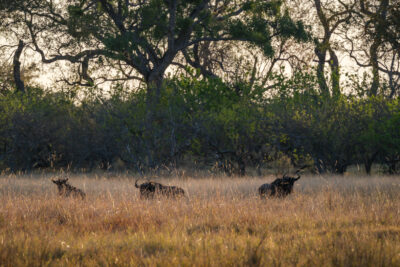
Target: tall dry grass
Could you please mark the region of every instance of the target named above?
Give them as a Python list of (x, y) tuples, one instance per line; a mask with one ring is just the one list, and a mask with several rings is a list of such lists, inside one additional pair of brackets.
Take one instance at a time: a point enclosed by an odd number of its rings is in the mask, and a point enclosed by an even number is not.
[(400, 177), (303, 177), (295, 186), (294, 194), (284, 199), (274, 199), (260, 200), (256, 193), (259, 185), (272, 181), (273, 177), (259, 178), (210, 178), (160, 179), (163, 183), (181, 186), (188, 192), (189, 198), (178, 200), (140, 200), (132, 178), (123, 175), (112, 178), (97, 176), (78, 175), (69, 179), (70, 183), (88, 193), (86, 200), (58, 197), (56, 188), (50, 181), (50, 176), (14, 177), (0, 177), (0, 266), (125, 266), (129, 265), (154, 266), (334, 266), (400, 266)]

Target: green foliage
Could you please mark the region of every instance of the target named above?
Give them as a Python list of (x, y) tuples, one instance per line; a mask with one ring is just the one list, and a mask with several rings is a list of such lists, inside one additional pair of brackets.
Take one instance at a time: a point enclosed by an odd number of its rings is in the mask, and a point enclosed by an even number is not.
[(66, 24), (68, 33), (74, 38), (75, 38), (79, 41), (89, 41), (91, 36), (91, 32), (100, 30), (96, 23), (96, 14), (92, 13), (85, 14), (82, 3), (68, 6), (67, 8), (68, 18), (64, 23)]
[[(90, 84), (96, 79), (97, 72), (91, 70), (102, 70), (104, 65), (95, 65), (99, 56), (107, 60), (109, 66), (120, 72), (123, 65), (125, 74), (135, 71), (135, 75), (141, 76), (149, 88), (149, 96), (154, 91), (163, 90), (162, 83), (166, 69), (179, 57), (180, 53), (205, 42), (243, 42), (251, 48), (258, 47), (267, 56), (273, 56), (274, 50), (272, 45), (273, 37), (294, 38), (298, 41), (307, 41), (307, 34), (301, 22), (292, 21), (287, 11), (282, 11), (282, 1), (226, 1), (222, 3), (211, 3), (196, 0), (172, 1), (155, 0), (143, 1), (133, 4), (128, 1), (100, 1), (72, 0), (65, 4), (61, 3), (55, 7), (52, 2), (39, 1), (20, 9), (31, 17), (31, 21), (22, 19), (24, 30), (33, 32), (30, 37), (40, 53), (45, 54), (49, 51), (58, 51), (47, 55), (46, 63), (62, 60), (67, 60), (74, 64), (81, 63), (84, 70), (89, 69), (88, 72), (78, 74)], [(44, 39), (43, 44), (33, 37), (39, 33)], [(159, 101), (157, 92), (154, 97), (154, 102)], [(191, 61), (183, 63), (186, 66), (190, 65)], [(56, 41), (51, 38), (57, 36)], [(116, 77), (106, 77), (111, 79)]]
[(42, 90), (35, 88), (29, 88), (29, 93), (22, 95), (18, 93), (2, 96), (0, 102), (0, 108), (2, 115), (0, 118), (2, 126), (1, 139), (2, 154), (0, 163), (3, 168), (20, 169), (28, 169), (34, 167), (50, 167), (52, 158), (57, 157), (58, 148), (57, 145), (66, 138), (68, 132), (64, 130), (70, 128), (70, 120), (73, 110), (73, 103), (62, 94), (46, 94)]
[(318, 93), (317, 78), (310, 74), (298, 72), (289, 80), (280, 75), (272, 76), (278, 84), (270, 92), (247, 84), (227, 84), (218, 79), (201, 80), (183, 77), (167, 80), (151, 120), (148, 120), (147, 92), (144, 88), (128, 93), (122, 85), (116, 85), (111, 88), (109, 97), (102, 97), (103, 93), (95, 88), (78, 103), (75, 97), (78, 93), (46, 92), (37, 88), (29, 88), (26, 94), (11, 93), (0, 95), (0, 169), (25, 170), (36, 168), (59, 168), (69, 166), (77, 168), (112, 167), (116, 161), (123, 162), (124, 166), (139, 171), (149, 171), (179, 166), (189, 159), (199, 159), (208, 167), (214, 166), (228, 174), (244, 175), (250, 166), (259, 170), (275, 160), (288, 159), (295, 165), (302, 165), (311, 159), (320, 172), (344, 173), (351, 164), (364, 164), (368, 173), (373, 162), (385, 164), (389, 172), (396, 173), (400, 152), (400, 101), (376, 97), (363, 98), (342, 96), (328, 99)]
[(301, 22), (296, 22), (291, 19), (287, 10), (281, 15), (281, 1), (262, 2), (259, 1), (255, 2), (247, 2), (244, 4), (244, 8), (247, 12), (245, 19), (237, 18), (231, 19), (228, 23), (228, 31), (232, 36), (235, 39), (246, 41), (261, 48), (265, 56), (273, 56), (274, 50), (271, 43), (272, 41), (271, 35), (278, 35), (284, 38), (289, 38), (293, 37), (298, 40), (305, 41), (309, 40), (309, 36)]

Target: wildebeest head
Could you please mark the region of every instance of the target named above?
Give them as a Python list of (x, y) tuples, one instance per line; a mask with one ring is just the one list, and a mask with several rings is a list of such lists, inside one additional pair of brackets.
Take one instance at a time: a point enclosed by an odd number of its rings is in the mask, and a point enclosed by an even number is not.
[(56, 180), (52, 179), (51, 181), (56, 184), (59, 191), (60, 193), (64, 188), (67, 183), (68, 179), (69, 178), (63, 179), (60, 178)]
[(277, 195), (280, 196), (285, 196), (291, 193), (292, 193), (294, 184), (296, 181), (300, 179), (300, 175), (296, 176), (298, 177), (292, 177), (286, 175), (286, 174), (282, 177), (284, 178), (277, 179), (271, 184), (274, 184), (276, 187)]
[(140, 195), (142, 199), (142, 197), (149, 198), (150, 198), (154, 196), (156, 189), (156, 183), (152, 182), (146, 182), (139, 185), (138, 184), (139, 179), (138, 178), (135, 182), (135, 187), (139, 189), (140, 191)]

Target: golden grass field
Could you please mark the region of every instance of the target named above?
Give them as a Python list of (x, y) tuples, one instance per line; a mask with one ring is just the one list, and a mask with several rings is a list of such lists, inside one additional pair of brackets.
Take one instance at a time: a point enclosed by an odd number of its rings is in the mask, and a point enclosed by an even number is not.
[(70, 184), (82, 189), (88, 194), (85, 200), (58, 197), (55, 185), (50, 182), (51, 175), (0, 176), (0, 266), (237, 266), (400, 266), (400, 177), (388, 177), (380, 176), (366, 177), (304, 176), (295, 185), (293, 194), (285, 199), (273, 199), (261, 200), (257, 195), (257, 188), (263, 183), (273, 181), (274, 177), (254, 178), (184, 178), (156, 179), (166, 184), (182, 186), (189, 194), (189, 199), (173, 200), (140, 200), (132, 177), (121, 175), (110, 177), (94, 175), (75, 175), (70, 178)]

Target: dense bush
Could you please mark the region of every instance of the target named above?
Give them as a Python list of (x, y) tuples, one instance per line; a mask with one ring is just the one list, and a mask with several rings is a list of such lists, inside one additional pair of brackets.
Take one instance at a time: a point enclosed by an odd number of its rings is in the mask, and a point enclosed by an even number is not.
[[(289, 158), (294, 166), (312, 162), (319, 172), (344, 173), (351, 164), (363, 164), (367, 172), (371, 171), (372, 162), (381, 163), (389, 173), (395, 173), (400, 157), (400, 101), (376, 97), (364, 98), (345, 96), (326, 98), (317, 93), (315, 80), (308, 76), (295, 77), (293, 81), (282, 80), (279, 87), (272, 93), (243, 84), (227, 85), (216, 79), (208, 81), (184, 78), (169, 80), (156, 111), (149, 120), (144, 90), (138, 90), (129, 94), (117, 86), (111, 90), (111, 96), (104, 97), (89, 95), (79, 102), (65, 93), (46, 92), (36, 88), (30, 88), (26, 94), (10, 93), (0, 95), (0, 169), (13, 171), (40, 168), (80, 168), (91, 169), (100, 167), (105, 169), (121, 167), (143, 172), (165, 169), (170, 170), (188, 163), (201, 168), (219, 169), (229, 175), (244, 175), (248, 167), (260, 170), (271, 162), (283, 156)], [(293, 90), (295, 83), (298, 88)]]

